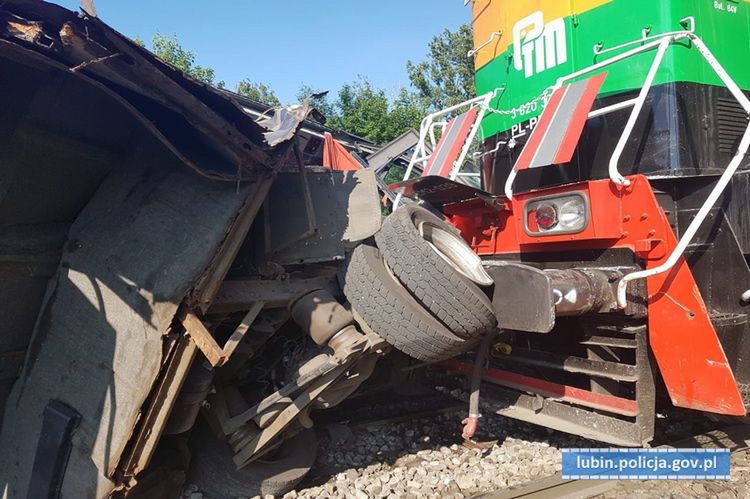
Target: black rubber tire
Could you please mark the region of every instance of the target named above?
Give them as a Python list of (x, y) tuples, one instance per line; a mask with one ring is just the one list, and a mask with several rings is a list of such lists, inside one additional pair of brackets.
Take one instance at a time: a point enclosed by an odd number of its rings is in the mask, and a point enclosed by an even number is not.
[(475, 338), (495, 329), (497, 322), (488, 296), (474, 283), (441, 257), (419, 233), (418, 223), (425, 222), (442, 228), (446, 231), (456, 234), (458, 240), (463, 241), (452, 226), (434, 215), (425, 209), (413, 204), (401, 206), (384, 221), (380, 231), (376, 236), (377, 244), (387, 265), (409, 291), (436, 317), (449, 329), (462, 338)]
[(193, 438), (193, 456), (187, 482), (197, 485), (198, 489), (212, 499), (234, 499), (238, 497), (248, 497), (269, 495), (280, 496), (293, 489), (307, 474), (315, 461), (317, 450), (317, 442), (314, 430), (305, 430), (283, 443), (281, 448), (274, 453), (280, 453), (277, 460), (269, 461), (256, 460), (238, 471), (233, 461), (233, 453), (229, 444), (218, 439), (205, 423), (197, 425)]
[(470, 350), (476, 342), (456, 336), (426, 310), (388, 271), (382, 260), (379, 250), (371, 245), (361, 244), (353, 251), (344, 276), (344, 292), (353, 309), (372, 330), (397, 349), (419, 360), (433, 362), (444, 360)]

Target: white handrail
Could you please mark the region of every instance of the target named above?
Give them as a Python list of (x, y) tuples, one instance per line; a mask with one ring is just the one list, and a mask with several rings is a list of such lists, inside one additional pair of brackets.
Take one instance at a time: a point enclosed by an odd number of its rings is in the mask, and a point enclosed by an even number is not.
[(630, 107), (634, 106), (638, 100), (637, 98), (634, 98), (623, 101), (601, 108), (594, 110), (589, 113), (588, 118), (589, 119), (607, 114)]
[[(641, 53), (657, 48), (657, 53), (648, 73), (638, 97), (615, 104), (602, 109), (591, 111), (587, 117), (590, 118), (632, 106), (634, 107), (626, 126), (617, 144), (609, 165), (609, 175), (611, 180), (620, 185), (627, 185), (627, 180), (618, 172), (618, 165), (621, 154), (630, 136), (659, 66), (668, 45), (681, 39), (698, 37), (688, 31), (681, 31), (666, 37), (660, 36), (656, 39), (622, 53), (603, 61), (561, 77), (557, 79), (552, 89), (557, 90), (566, 82), (600, 70)], [(506, 180), (504, 191), (505, 196), (510, 200), (513, 196), (513, 184), (517, 175), (517, 171), (514, 167)]]
[(617, 293), (618, 307), (625, 308), (627, 304), (626, 292), (628, 282), (638, 279), (651, 277), (669, 270), (674, 266), (682, 255), (710, 211), (730, 181), (750, 146), (750, 126), (748, 126), (741, 140), (738, 151), (729, 164), (697, 214), (690, 224), (673, 251), (664, 263), (651, 269), (631, 273), (624, 276), (618, 283)]
[(656, 35), (648, 36), (648, 29), (642, 30), (642, 36), (639, 40), (634, 40), (612, 47), (606, 49), (602, 49), (602, 44), (598, 43), (594, 45), (593, 50), (594, 55), (596, 56), (622, 49), (626, 47), (649, 41), (687, 32), (694, 33), (695, 29), (695, 18), (691, 15), (680, 20), (680, 23), (686, 23), (690, 26), (683, 30), (661, 33)]
[[(606, 60), (560, 78), (556, 82), (553, 89), (560, 88), (564, 82), (580, 77), (649, 50), (656, 48), (657, 52), (652, 63), (638, 97), (624, 101), (590, 112), (588, 118), (595, 117), (632, 106), (631, 114), (609, 163), (609, 176), (614, 183), (628, 186), (629, 182), (619, 172), (618, 165), (621, 155), (633, 129), (666, 51), (669, 45), (683, 39), (690, 39), (709, 65), (742, 107), (746, 114), (750, 117), (750, 100), (729, 75), (705, 44), (694, 32), (694, 19), (686, 18), (691, 21), (690, 29), (648, 37), (612, 48), (613, 50), (650, 40), (642, 45)], [(709, 213), (725, 189), (750, 148), (750, 122), (741, 140), (737, 151), (696, 215), (665, 262), (654, 268), (628, 274), (619, 281), (617, 289), (617, 301), (620, 308), (626, 307), (627, 284), (633, 280), (650, 277), (670, 270), (679, 260)], [(512, 199), (512, 186), (517, 172), (514, 168), (510, 173), (505, 186), (505, 194), (508, 199)]]
[[(618, 307), (626, 308), (627, 302), (626, 294), (628, 282), (638, 279), (650, 277), (670, 270), (678, 261), (724, 190), (744, 158), (750, 146), (750, 124), (748, 124), (740, 143), (737, 151), (705, 201), (679, 241), (676, 247), (664, 263), (654, 268), (628, 274), (619, 281), (617, 291)], [(750, 101), (732, 79), (700, 38), (691, 33), (688, 37), (695, 43), (696, 47), (743, 108), (746, 114), (750, 115)]]
[[(423, 119), (420, 126), (420, 137), (404, 176), (403, 180), (409, 180), (415, 165), (426, 163), (430, 157), (425, 146), (428, 136), (431, 140), (431, 150), (435, 148), (437, 142), (434, 133), (435, 119), (449, 114), (464, 108), (470, 108), (478, 105), (481, 109), (458, 158), (452, 167), (449, 177), (452, 181), (457, 176), (464, 162), (472, 143), (481, 127), (481, 122), (491, 101), (502, 88), (498, 88), (487, 93), (430, 114)], [(402, 194), (398, 193), (393, 203), (394, 210), (398, 207), (402, 198)]]
[(489, 45), (493, 41), (495, 37), (502, 37), (502, 31), (495, 31), (490, 34), (490, 36), (487, 41), (486, 41), (477, 47), (473, 49), (468, 51), (467, 57), (472, 57), (485, 47)]
[(619, 171), (619, 161), (626, 145), (627, 141), (631, 135), (642, 109), (667, 49), (671, 42), (671, 38), (663, 38), (659, 43), (656, 54), (640, 92), (637, 98), (624, 129), (610, 159), (608, 167), (608, 172), (611, 180), (618, 185), (628, 185), (631, 183), (621, 175)]

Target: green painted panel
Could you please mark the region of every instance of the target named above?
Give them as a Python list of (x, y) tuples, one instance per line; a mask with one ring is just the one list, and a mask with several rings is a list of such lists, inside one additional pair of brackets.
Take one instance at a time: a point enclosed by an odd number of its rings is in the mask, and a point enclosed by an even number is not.
[[(523, 123), (541, 114), (542, 103), (532, 101), (560, 77), (602, 61), (627, 49), (596, 56), (593, 51), (594, 44), (602, 43), (605, 49), (638, 39), (643, 29), (648, 29), (651, 35), (684, 29), (680, 21), (691, 15), (695, 20), (695, 30), (741, 88), (750, 90), (750, 4), (743, 0), (615, 0), (579, 15), (568, 16), (560, 21), (545, 19), (545, 32), (535, 40), (526, 43), (519, 48), (522, 69), (517, 69), (516, 47), (512, 43), (508, 50), (477, 70), (476, 77), (478, 95), (500, 87), (506, 88), (492, 104), (492, 108), (506, 112), (488, 114), (483, 123), (483, 136), (487, 137), (509, 130), (519, 131)], [(685, 82), (721, 85), (720, 81), (692, 44), (684, 41), (670, 45), (654, 83)], [(602, 94), (607, 95), (640, 88), (655, 54), (655, 49), (607, 67), (608, 75), (602, 88)], [(556, 50), (561, 46), (564, 52)]]

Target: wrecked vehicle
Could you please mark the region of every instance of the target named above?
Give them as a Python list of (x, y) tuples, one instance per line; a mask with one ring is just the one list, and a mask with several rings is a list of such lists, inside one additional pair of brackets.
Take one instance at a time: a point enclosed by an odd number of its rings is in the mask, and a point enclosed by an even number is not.
[[(478, 97), (426, 117), (417, 136), (404, 135), (379, 153), (369, 144), (370, 169), (353, 156), (343, 159), (344, 169), (322, 168), (330, 132), (306, 121), (306, 104), (260, 113), (237, 96), (198, 83), (125, 38), (89, 12), (78, 14), (42, 1), (6, 1), (2, 6), (3, 155), (0, 200), (4, 334), (0, 336), (0, 480), (4, 497), (176, 497), (187, 476), (213, 499), (287, 492), (303, 479), (316, 457), (315, 417), (364, 388), (391, 390), (411, 368), (453, 381), (472, 375), (470, 409), (462, 435), (471, 439), (479, 422), (479, 396), (499, 413), (618, 445), (640, 446), (652, 439), (657, 409), (674, 406), (728, 416), (745, 416), (748, 378), (745, 356), (749, 278), (742, 203), (747, 197), (748, 100), (746, 70), (731, 55), (731, 36), (747, 37), (747, 16), (720, 14), (698, 2), (646, 3), (636, 11), (624, 0), (576, 2), (477, 0), (473, 4)], [(404, 181), (392, 186), (393, 214), (382, 220), (376, 172), (407, 149), (414, 149)], [(602, 19), (625, 19), (629, 28), (610, 33)]]
[(3, 116), (0, 231), (4, 332), (0, 337), (0, 489), (5, 497), (178, 497), (187, 477), (212, 499), (285, 493), (308, 473), (316, 457), (315, 414), (336, 406), (352, 395), (404, 386), (412, 365), (444, 359), (467, 351), (496, 326), (495, 316), (467, 306), (486, 306), (489, 298), (469, 279), (487, 279), (479, 259), (450, 225), (428, 213), (411, 227), (395, 227), (391, 217), (383, 234), (407, 230), (410, 242), (429, 258), (417, 263), (430, 281), (415, 280), (433, 288), (443, 279), (465, 283), (466, 306), (442, 302), (454, 321), (443, 327), (445, 314), (410, 293), (391, 272), (402, 268), (382, 260), (371, 242), (382, 224), (378, 171), (394, 159), (368, 142), (307, 120), (307, 103), (273, 110), (237, 95), (199, 83), (113, 30), (88, 10), (79, 14), (42, 1), (9, 1), (0, 6)]
[[(356, 323), (340, 289), (341, 266), (354, 246), (376, 234), (382, 220), (375, 176), (362, 168), (341, 171), (318, 167), (326, 144), (336, 133), (306, 120), (306, 104), (266, 113), (244, 99), (194, 81), (118, 33), (90, 13), (77, 14), (47, 2), (4, 2), (0, 37), (3, 160), (0, 187), (0, 238), (4, 331), (0, 338), (0, 409), (0, 487), (3, 497), (177, 497), (189, 468), (201, 486), (214, 498), (283, 493), (293, 487), (311, 467), (316, 449), (310, 410), (330, 408), (356, 390), (390, 348), (377, 334)], [(362, 142), (357, 137), (343, 136), (348, 145)]]

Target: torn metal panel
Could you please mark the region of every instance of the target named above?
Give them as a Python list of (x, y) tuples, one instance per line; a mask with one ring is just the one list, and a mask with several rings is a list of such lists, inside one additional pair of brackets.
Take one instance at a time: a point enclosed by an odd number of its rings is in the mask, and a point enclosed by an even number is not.
[(295, 134), (299, 126), (307, 117), (311, 110), (307, 101), (302, 104), (276, 108), (262, 115), (257, 119), (257, 123), (265, 129), (264, 136), (266, 143), (271, 146), (274, 146), (291, 139)]
[[(344, 171), (335, 171), (307, 168), (306, 173), (309, 189), (305, 189), (304, 178), (297, 174), (280, 174), (268, 199), (267, 206), (267, 231), (269, 235), (267, 259), (282, 265), (292, 264), (326, 262), (343, 259), (347, 249), (372, 236), (379, 230), (382, 217), (378, 200), (378, 192), (374, 172), (370, 170)], [(313, 210), (312, 219), (304, 216), (309, 209)], [(311, 230), (310, 219), (314, 225)]]
[[(301, 125), (298, 130), (298, 137), (302, 137), (309, 140), (314, 139), (322, 140), (326, 132), (331, 133), (336, 140), (341, 143), (350, 151), (355, 151), (364, 155), (368, 155), (378, 150), (378, 146), (369, 140), (349, 133), (327, 127), (319, 122), (308, 118)], [(246, 113), (254, 119), (258, 120), (272, 111), (273, 107), (269, 105), (253, 100), (247, 97), (230, 91), (226, 89), (218, 90), (228, 98), (237, 103), (243, 110)]]
[[(0, 62), (9, 61), (43, 71), (49, 70), (51, 68), (63, 74), (69, 74), (96, 89), (105, 93), (121, 105), (147, 130), (163, 144), (178, 158), (185, 164), (199, 173), (210, 176), (200, 168), (199, 163), (194, 162), (191, 158), (185, 155), (190, 152), (180, 150), (162, 134), (158, 128), (145, 116), (116, 93), (101, 83), (92, 79), (80, 72), (71, 72), (69, 67), (53, 60), (43, 55), (26, 49), (16, 44), (0, 39)], [(49, 146), (48, 142), (45, 146)]]
[(92, 17), (97, 17), (97, 12), (93, 0), (81, 0), (81, 7), (82, 11)]
[(51, 47), (55, 40), (47, 36), (44, 32), (42, 23), (37, 21), (30, 21), (21, 17), (16, 16), (9, 12), (0, 12), (0, 21), (4, 24), (7, 35), (27, 43), (47, 47)]
[(219, 179), (238, 180), (253, 179), (258, 173), (273, 167), (278, 153), (264, 146), (262, 140), (262, 128), (249, 119), (240, 106), (219, 91), (197, 81), (159, 59), (117, 32), (98, 19), (84, 14), (80, 16), (58, 6), (41, 2), (25, 2), (10, 0), (0, 6), (0, 33), (5, 38), (3, 42), (48, 58), (69, 71), (87, 76), (103, 85), (149, 122), (159, 133), (189, 164), (205, 174)]
[(7, 405), (0, 441), (0, 484), (11, 492), (11, 497), (25, 497), (36, 442), (30, 436), (39, 434), (42, 409), (51, 398), (60, 399), (82, 414), (82, 424), (73, 437), (73, 448), (63, 486), (63, 497), (104, 497), (114, 488), (113, 473), (140, 417), (143, 405), (161, 369), (163, 337), (171, 324), (177, 308), (224, 241), (239, 209), (257, 194), (258, 182), (237, 185), (211, 181), (197, 176), (177, 162), (152, 169), (145, 157), (140, 166), (113, 173), (75, 222), (63, 255), (61, 267), (41, 311), (27, 365)]
[(179, 336), (176, 340), (168, 359), (155, 391), (152, 403), (147, 411), (141, 424), (137, 436), (134, 440), (134, 447), (124, 461), (123, 469), (125, 478), (131, 478), (147, 468), (152, 457), (157, 444), (168, 422), (169, 416), (187, 376), (197, 351), (196, 345), (185, 336)]

